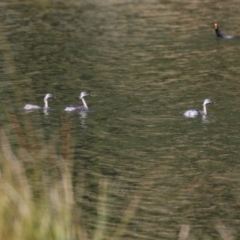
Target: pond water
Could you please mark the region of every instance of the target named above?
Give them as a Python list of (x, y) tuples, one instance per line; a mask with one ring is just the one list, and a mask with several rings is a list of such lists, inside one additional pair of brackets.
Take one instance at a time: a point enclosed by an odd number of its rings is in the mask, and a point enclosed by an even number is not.
[[(224, 40), (216, 40), (212, 22), (218, 21), (220, 29), (224, 32), (240, 35), (240, 2), (195, 1), (117, 0), (89, 1), (42, 1), (2, 1), (0, 10), (1, 52), (0, 56), (1, 76), (1, 125), (6, 131), (14, 148), (24, 148), (31, 152), (37, 152), (42, 146), (54, 144), (57, 152), (73, 165), (73, 179), (76, 202), (82, 210), (82, 220), (91, 235), (96, 222), (96, 208), (99, 179), (107, 179), (108, 234), (112, 235), (125, 213), (130, 218), (124, 234), (124, 239), (185, 239), (184, 234), (191, 239), (228, 239), (239, 236), (240, 160), (239, 146), (240, 112), (239, 67), (240, 39)], [(68, 104), (80, 102), (78, 97), (81, 91), (88, 91), (92, 96), (85, 99), (91, 111), (84, 114), (63, 112)], [(189, 119), (183, 117), (183, 112), (191, 107), (201, 108), (204, 98), (214, 99), (215, 104), (208, 106), (208, 117)], [(25, 103), (43, 104), (43, 97), (48, 91), (57, 97), (50, 101), (50, 110), (45, 113), (41, 111), (26, 112), (22, 109)], [(47, 155), (45, 164), (47, 168), (52, 169), (51, 156)], [(85, 191), (81, 193), (80, 187), (84, 184)]]

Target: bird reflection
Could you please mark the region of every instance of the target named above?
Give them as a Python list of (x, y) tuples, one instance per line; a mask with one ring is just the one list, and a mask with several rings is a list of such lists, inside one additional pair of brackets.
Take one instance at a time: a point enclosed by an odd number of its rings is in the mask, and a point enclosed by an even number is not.
[(44, 115), (47, 115), (45, 116), (49, 115), (49, 109), (44, 109), (43, 111)]
[(88, 114), (88, 112), (84, 112), (83, 111), (79, 112), (81, 127), (85, 129), (87, 128), (86, 124), (85, 123), (85, 119), (87, 118)]
[(207, 116), (206, 115), (202, 115), (202, 123), (206, 124), (209, 123), (209, 120)]
[[(44, 108), (42, 112), (43, 112), (45, 116), (49, 115), (50, 108)], [(25, 111), (28, 115), (29, 114), (33, 112), (37, 112), (34, 110), (27, 110)]]

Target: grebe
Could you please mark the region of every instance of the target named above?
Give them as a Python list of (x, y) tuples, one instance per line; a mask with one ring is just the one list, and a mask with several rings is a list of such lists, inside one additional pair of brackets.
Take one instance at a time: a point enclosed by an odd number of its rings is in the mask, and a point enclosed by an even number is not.
[(198, 116), (201, 115), (205, 116), (207, 115), (207, 111), (206, 106), (208, 104), (214, 104), (214, 102), (209, 99), (205, 99), (203, 103), (203, 109), (202, 111), (197, 109), (191, 109), (187, 110), (184, 114), (185, 117), (193, 118)]
[[(49, 93), (45, 95), (44, 100), (44, 106), (43, 108), (45, 109), (49, 108), (48, 105), (48, 99), (53, 98), (55, 97), (51, 94)], [(43, 107), (37, 106), (39, 105), (26, 104), (24, 107), (25, 110), (35, 110), (40, 109)]]
[(84, 104), (79, 106), (77, 105), (71, 105), (65, 108), (65, 111), (69, 111), (67, 112), (74, 111), (88, 111), (88, 107), (84, 99), (84, 97), (90, 96), (90, 94), (88, 94), (88, 93), (84, 91), (85, 92), (81, 92), (79, 98), (82, 102)]
[(231, 39), (235, 37), (234, 35), (226, 35), (221, 33), (218, 27), (218, 24), (216, 23), (214, 23), (214, 27), (216, 34), (218, 38), (229, 39)]

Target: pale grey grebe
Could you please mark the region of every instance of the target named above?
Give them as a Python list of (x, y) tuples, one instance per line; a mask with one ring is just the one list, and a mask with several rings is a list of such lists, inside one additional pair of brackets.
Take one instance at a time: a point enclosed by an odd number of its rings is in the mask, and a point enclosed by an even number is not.
[(69, 111), (67, 112), (74, 111), (88, 111), (88, 107), (84, 99), (84, 97), (90, 96), (90, 94), (88, 94), (88, 93), (84, 91), (85, 92), (81, 92), (79, 98), (82, 102), (84, 104), (79, 106), (77, 105), (71, 105), (65, 108), (65, 111)]
[[(48, 105), (48, 99), (53, 98), (55, 97), (51, 94), (49, 93), (45, 95), (44, 100), (44, 106), (43, 108), (45, 109), (49, 108)], [(40, 109), (43, 107), (37, 106), (39, 105), (26, 104), (24, 107), (25, 110), (35, 110)]]
[(205, 99), (203, 103), (203, 109), (202, 111), (197, 109), (191, 109), (187, 110), (184, 114), (185, 117), (193, 118), (198, 116), (201, 115), (207, 115), (207, 110), (206, 105), (209, 104), (214, 104), (214, 102), (209, 99)]

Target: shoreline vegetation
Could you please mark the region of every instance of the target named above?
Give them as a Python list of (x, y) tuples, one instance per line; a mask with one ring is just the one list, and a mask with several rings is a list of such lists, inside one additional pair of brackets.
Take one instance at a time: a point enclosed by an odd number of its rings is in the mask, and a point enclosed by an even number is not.
[[(72, 171), (70, 165), (66, 164), (65, 160), (55, 155), (57, 162), (56, 166), (50, 174), (45, 174), (43, 169), (41, 174), (36, 181), (32, 180), (36, 177), (34, 174), (28, 174), (25, 165), (30, 162), (39, 161), (39, 158), (31, 159), (31, 155), (21, 150), (18, 155), (13, 152), (4, 130), (0, 131), (1, 142), (0, 187), (0, 239), (10, 240), (18, 240), (22, 239), (26, 240), (49, 239), (66, 240), (79, 239), (83, 240), (94, 239), (121, 239), (126, 233), (129, 223), (134, 216), (144, 193), (152, 186), (153, 181), (152, 177), (139, 187), (122, 213), (120, 220), (113, 232), (108, 229), (111, 210), (106, 208), (109, 202), (110, 182), (106, 177), (99, 177), (97, 198), (96, 203), (96, 213), (94, 226), (90, 233), (86, 230), (84, 220), (81, 216), (81, 206), (76, 206), (75, 195), (73, 186), (71, 173)], [(84, 192), (84, 186), (80, 191)]]
[[(28, 177), (25, 171), (23, 161), (32, 158), (26, 154), (22, 154), (23, 159), (13, 153), (4, 131), (1, 131), (1, 161), (0, 184), (0, 217), (1, 221), (0, 228), (0, 238), (5, 239), (88, 239), (84, 238), (80, 228), (73, 224), (73, 212), (74, 206), (73, 193), (70, 173), (64, 162), (59, 160), (59, 167), (60, 177), (56, 179), (50, 177), (43, 173), (42, 172), (41, 183), (37, 183), (37, 187)], [(37, 161), (38, 159), (31, 159)]]

